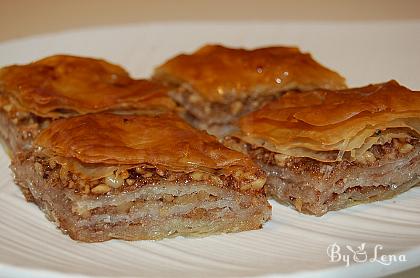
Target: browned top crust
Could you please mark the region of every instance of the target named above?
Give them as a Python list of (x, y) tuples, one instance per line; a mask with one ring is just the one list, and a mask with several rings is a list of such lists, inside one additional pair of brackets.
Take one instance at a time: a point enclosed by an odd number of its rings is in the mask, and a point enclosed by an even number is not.
[(400, 85), (395, 81), (390, 81), (382, 84), (371, 85), (364, 87), (337, 91), (319, 90), (304, 92), (290, 92), (263, 107), (259, 110), (242, 118), (239, 124), (241, 132), (235, 136), (249, 143), (264, 146), (275, 151), (289, 154), (291, 149), (302, 148), (319, 151), (341, 150), (348, 151), (361, 147), (371, 135), (389, 128), (409, 128), (420, 133), (420, 93), (412, 91)]
[(34, 144), (43, 148), (44, 152), (51, 156), (57, 156), (72, 159), (76, 159), (84, 163), (88, 163), (112, 165), (133, 165), (146, 163), (155, 166), (164, 166), (174, 170), (187, 171), (229, 168), (233, 171), (238, 167), (253, 172), (260, 171), (249, 158), (238, 152), (228, 149), (218, 142), (216, 138), (204, 132), (194, 129), (174, 114), (163, 114), (155, 116), (145, 115), (120, 115), (101, 113), (80, 116), (55, 121), (37, 137)]
[(0, 69), (0, 92), (8, 96), (14, 104), (24, 111), (31, 112), (39, 116), (48, 117), (64, 117), (70, 114), (85, 113), (114, 110), (140, 110), (144, 108), (162, 110), (171, 110), (176, 106), (167, 95), (166, 88), (156, 83), (146, 80), (133, 80), (124, 69), (102, 60), (64, 55), (56, 55), (25, 65), (13, 65)]
[(342, 89), (346, 87), (344, 78), (338, 74), (324, 67), (315, 61), (310, 54), (300, 52), (299, 48), (285, 47), (269, 47), (250, 50), (229, 48), (218, 45), (206, 45), (190, 55), (184, 54), (174, 57), (156, 69), (154, 77), (165, 82), (177, 85), (187, 84), (205, 99), (214, 102), (228, 102), (232, 99), (240, 99), (256, 93), (261, 95), (293, 89), (306, 90), (317, 88), (334, 89)]

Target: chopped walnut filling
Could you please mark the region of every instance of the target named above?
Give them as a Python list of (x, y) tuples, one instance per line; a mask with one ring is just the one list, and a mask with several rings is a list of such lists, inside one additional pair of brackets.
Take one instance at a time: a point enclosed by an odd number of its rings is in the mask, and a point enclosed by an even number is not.
[(262, 95), (248, 96), (242, 99), (237, 99), (238, 95), (233, 93), (231, 97), (227, 97), (225, 103), (209, 102), (204, 99), (190, 88), (180, 87), (173, 90), (175, 91), (170, 94), (173, 99), (185, 107), (189, 115), (191, 115), (200, 121), (204, 122), (208, 125), (217, 124), (226, 124), (231, 122), (237, 118), (243, 115), (256, 110), (264, 104), (278, 97), (281, 94)]
[[(400, 139), (394, 138), (392, 141), (381, 145), (374, 145), (361, 156), (354, 161), (348, 161), (344, 158), (342, 162), (318, 162), (326, 164), (339, 163), (353, 163), (363, 165), (372, 165), (378, 160), (384, 158), (394, 159), (402, 156), (413, 150), (415, 145), (419, 143), (419, 139), (412, 138)], [(304, 158), (294, 157), (283, 154), (272, 152), (262, 147), (251, 146), (250, 144), (244, 144), (243, 147), (248, 154), (254, 159), (270, 165), (275, 165), (281, 167), (291, 166), (299, 159), (307, 159), (314, 160), (309, 158)]]
[(47, 127), (50, 123), (52, 119), (39, 117), (34, 114), (27, 112), (23, 111), (19, 111), (16, 107), (5, 98), (0, 96), (1, 100), (0, 101), (3, 105), (0, 108), (0, 112), (7, 121), (8, 125), (12, 126), (17, 133), (15, 136), (17, 138), (9, 139), (16, 141), (17, 149), (23, 148), (25, 149), (30, 147), (33, 138), (43, 129)]
[(6, 113), (8, 117), (14, 124), (19, 125), (39, 125), (43, 127), (49, 126), (48, 125), (50, 121), (49, 119), (45, 119), (37, 116), (32, 113), (23, 111), (22, 110), (18, 110), (17, 107), (8, 101), (0, 108)]
[[(142, 199), (137, 199), (133, 201), (127, 202), (117, 205), (112, 205), (101, 207), (97, 207), (89, 210), (85, 210), (82, 214), (77, 210), (73, 211), (77, 213), (83, 218), (87, 218), (92, 215), (105, 214), (111, 214), (128, 213), (133, 212), (140, 208), (144, 207), (145, 203), (148, 201), (154, 202), (152, 201), (160, 202), (168, 204), (191, 204), (199, 202), (214, 202), (221, 199), (220, 197), (212, 195), (207, 192), (203, 191), (197, 191), (199, 192), (178, 196), (174, 196), (170, 194), (163, 194), (162, 196), (155, 199), (148, 200)], [(168, 216), (168, 211), (164, 208), (160, 208), (160, 214), (163, 216)]]
[(159, 168), (146, 164), (140, 165), (126, 169), (113, 171), (113, 174), (106, 177), (94, 179), (73, 173), (52, 159), (45, 158), (37, 156), (35, 158), (34, 167), (37, 174), (54, 186), (62, 186), (73, 190), (77, 193), (86, 194), (104, 194), (111, 192), (130, 191), (142, 186), (149, 184), (155, 184), (163, 180), (180, 184), (187, 184), (191, 182), (198, 182), (200, 181), (221, 187), (226, 186), (244, 191), (248, 190), (261, 191), (267, 178), (261, 173), (253, 174), (246, 172), (241, 169), (236, 169), (230, 174), (216, 172), (212, 173), (197, 170), (193, 172), (177, 172), (166, 169)]
[[(264, 169), (268, 176), (266, 187), (267, 194), (272, 196), (282, 203), (287, 203), (292, 205), (299, 211), (320, 216), (331, 210), (337, 210), (359, 202), (369, 202), (389, 198), (404, 191), (417, 184), (419, 180), (418, 171), (420, 141), (416, 133), (409, 136), (401, 138), (393, 138), (382, 144), (373, 145), (356, 160), (351, 160), (344, 156), (342, 161), (330, 162), (324, 162), (306, 157), (298, 157), (272, 152), (262, 147), (254, 146), (244, 142), (237, 138), (226, 138), (225, 145), (247, 154)], [(398, 174), (391, 173), (394, 169)]]

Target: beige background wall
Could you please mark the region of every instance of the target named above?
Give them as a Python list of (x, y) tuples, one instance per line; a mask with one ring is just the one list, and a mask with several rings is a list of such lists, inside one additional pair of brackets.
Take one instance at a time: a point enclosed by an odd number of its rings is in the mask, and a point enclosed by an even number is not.
[[(343, 0), (339, 1), (327, 0), (302, 0), (298, 1), (270, 0), (196, 0), (180, 0), (176, 1), (164, 0), (135, 1), (131, 0), (74, 0), (70, 1), (56, 0), (0, 0), (0, 41), (8, 40), (25, 36), (92, 26), (122, 24), (141, 22), (166, 21), (204, 20), (208, 21), (221, 20), (289, 20), (322, 21), (335, 21), (414, 20), (420, 20), (420, 0)], [(415, 269), (392, 277), (420, 277), (420, 268)]]
[(341, 20), (370, 20), (405, 20), (420, 19), (420, 1), (416, 0), (321, 0), (302, 0), (298, 1), (272, 0), (177, 0), (137, 0), (74, 0), (70, 1), (56, 0), (0, 0), (0, 41), (29, 35), (97, 25), (121, 24), (162, 20), (168, 21), (175, 20)]

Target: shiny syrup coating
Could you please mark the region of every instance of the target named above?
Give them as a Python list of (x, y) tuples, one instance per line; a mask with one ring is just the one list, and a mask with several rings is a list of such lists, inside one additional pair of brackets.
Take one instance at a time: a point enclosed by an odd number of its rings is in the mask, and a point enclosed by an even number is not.
[(149, 115), (119, 115), (104, 113), (83, 115), (55, 121), (36, 138), (35, 145), (42, 148), (44, 152), (50, 156), (57, 156), (70, 159), (76, 159), (83, 163), (109, 165), (124, 165), (149, 164), (154, 166), (161, 165), (173, 170), (186, 171), (191, 171), (199, 169), (234, 171), (238, 168), (256, 175), (260, 175), (261, 171), (248, 157), (241, 153), (228, 149), (218, 142), (216, 138), (202, 131), (193, 128), (173, 113), (167, 113), (153, 116)]
[(317, 150), (327, 150), (338, 147), (341, 143), (356, 137), (363, 131), (371, 128), (373, 134), (376, 126), (395, 128), (402, 127), (419, 128), (417, 124), (420, 118), (420, 92), (411, 91), (392, 80), (385, 83), (344, 90), (316, 90), (305, 92), (290, 92), (241, 119), (239, 125), (241, 131), (238, 137), (248, 142), (270, 142), (279, 148), (301, 147)]
[(111, 64), (103, 60), (65, 55), (54, 55), (26, 65), (13, 65), (0, 69), (0, 92), (9, 97), (22, 109), (43, 117), (56, 117), (65, 116), (69, 113), (74, 114), (80, 114), (110, 110), (157, 109), (171, 110), (176, 106), (167, 95), (166, 87), (147, 80), (133, 80), (124, 69), (116, 65)]
[(337, 73), (321, 65), (312, 58), (310, 54), (300, 52), (299, 48), (287, 47), (269, 47), (250, 50), (229, 48), (218, 45), (208, 45), (201, 48), (192, 54), (182, 54), (171, 59), (156, 69), (154, 77), (159, 80), (163, 80), (175, 84), (188, 84), (206, 100), (214, 102), (227, 102), (232, 99), (243, 98), (253, 94), (263, 94), (294, 89), (301, 90), (306, 90), (318, 88), (333, 89), (342, 89), (346, 87), (344, 78)]

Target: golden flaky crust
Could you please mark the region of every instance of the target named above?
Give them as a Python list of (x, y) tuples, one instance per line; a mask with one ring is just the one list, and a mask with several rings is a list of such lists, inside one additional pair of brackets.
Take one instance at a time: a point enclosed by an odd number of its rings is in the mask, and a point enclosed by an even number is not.
[(155, 166), (164, 166), (174, 170), (188, 171), (212, 169), (225, 169), (233, 172), (237, 166), (255, 173), (259, 171), (255, 164), (243, 154), (228, 149), (218, 142), (216, 138), (193, 128), (174, 114), (162, 114), (157, 116), (135, 115), (117, 115), (102, 113), (100, 114), (92, 114), (65, 119), (55, 121), (36, 138), (35, 145), (42, 147), (44, 152), (52, 156), (56, 156), (79, 160), (83, 163), (97, 163), (110, 165), (133, 165), (146, 163)]
[(248, 143), (266, 147), (275, 152), (290, 154), (298, 148), (319, 151), (329, 151), (333, 150), (348, 151), (361, 147), (369, 136), (389, 128), (409, 128), (419, 133), (420, 103), (420, 93), (412, 91), (400, 85), (395, 81), (390, 81), (382, 84), (370, 85), (365, 87), (338, 91), (320, 90), (299, 93), (289, 92), (277, 100), (268, 104), (257, 111), (241, 119), (239, 124), (241, 132), (235, 135)]
[(168, 98), (166, 89), (157, 83), (146, 80), (133, 80), (124, 69), (102, 60), (64, 55), (56, 55), (25, 65), (14, 65), (0, 69), (0, 92), (8, 96), (14, 104), (23, 110), (44, 117), (62, 117), (70, 114), (85, 113), (113, 110), (138, 110), (143, 108), (158, 110), (172, 110), (176, 105)]
[(306, 90), (315, 88), (342, 89), (346, 87), (344, 78), (313, 60), (310, 54), (300, 52), (298, 48), (280, 47), (270, 47), (251, 50), (229, 48), (218, 45), (206, 45), (190, 55), (183, 54), (171, 59), (156, 69), (154, 78), (176, 85), (188, 84), (191, 88), (205, 99), (214, 102), (228, 102), (234, 99), (240, 99), (256, 93), (263, 95), (290, 89)]

